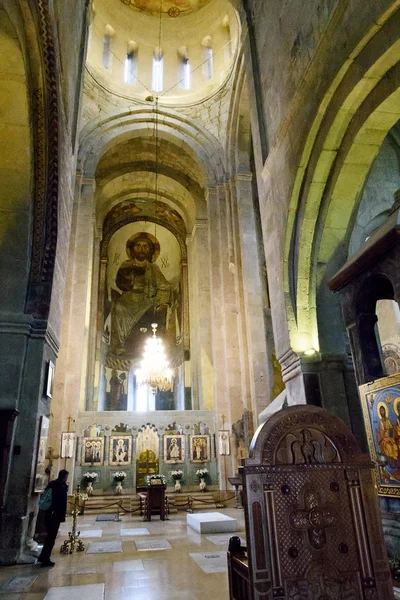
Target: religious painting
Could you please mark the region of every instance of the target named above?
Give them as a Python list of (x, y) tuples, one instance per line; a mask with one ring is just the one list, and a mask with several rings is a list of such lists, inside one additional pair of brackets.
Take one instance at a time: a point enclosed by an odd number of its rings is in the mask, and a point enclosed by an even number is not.
[(110, 444), (109, 465), (131, 465), (132, 443), (132, 436), (110, 436)]
[(194, 463), (198, 463), (209, 462), (211, 458), (210, 445), (210, 435), (190, 435), (190, 461)]
[(39, 423), (38, 442), (35, 474), (34, 481), (34, 492), (42, 492), (47, 486), (49, 479), (48, 475), (45, 473), (47, 445), (49, 429), (49, 418), (41, 415)]
[(107, 249), (107, 266), (105, 286), (103, 340), (107, 346), (104, 374), (105, 380), (102, 384), (105, 391), (104, 405), (106, 410), (127, 410), (128, 379), (131, 386), (136, 384), (129, 379), (131, 368), (138, 365), (142, 359), (146, 340), (152, 333), (151, 323), (157, 323), (157, 334), (162, 340), (171, 366), (178, 366), (183, 363), (182, 308), (181, 248), (177, 239), (167, 228), (148, 222), (137, 221), (123, 226), (111, 236)]
[(360, 386), (360, 395), (362, 399), (363, 410), (369, 448), (372, 459), (376, 463), (375, 476), (378, 495), (400, 497), (400, 373), (380, 379), (373, 383)]
[(90, 438), (83, 437), (82, 454), (82, 465), (96, 465), (100, 466), (103, 465), (104, 447), (104, 438), (100, 437), (88, 437)]
[(104, 410), (111, 411), (127, 410), (127, 375), (125, 371), (120, 372), (115, 369), (109, 369), (105, 368), (106, 384), (106, 396)]
[(61, 447), (60, 458), (72, 458), (73, 456), (75, 440), (75, 432), (63, 432), (61, 435)]
[(228, 455), (230, 455), (230, 431), (228, 430), (220, 430), (218, 433), (218, 445), (219, 455), (223, 456)]
[(185, 458), (184, 454), (185, 450), (185, 435), (176, 435), (164, 434), (164, 462), (167, 464), (173, 464), (181, 462), (184, 462)]

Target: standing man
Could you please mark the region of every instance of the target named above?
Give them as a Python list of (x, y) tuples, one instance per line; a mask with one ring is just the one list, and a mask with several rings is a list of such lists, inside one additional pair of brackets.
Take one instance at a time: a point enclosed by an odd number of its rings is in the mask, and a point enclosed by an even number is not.
[(46, 489), (51, 489), (52, 493), (52, 498), (51, 507), (45, 511), (45, 516), (44, 518), (47, 534), (42, 551), (38, 559), (42, 567), (49, 567), (54, 566), (54, 562), (50, 560), (51, 553), (55, 543), (59, 528), (61, 522), (65, 522), (67, 503), (67, 496), (68, 488), (67, 481), (69, 472), (64, 469), (60, 471), (56, 480), (50, 481)]

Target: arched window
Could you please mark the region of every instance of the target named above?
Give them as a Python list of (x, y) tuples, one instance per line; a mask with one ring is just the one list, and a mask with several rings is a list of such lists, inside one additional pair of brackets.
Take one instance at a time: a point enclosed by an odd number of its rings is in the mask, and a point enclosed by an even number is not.
[(152, 87), (153, 91), (157, 92), (161, 92), (163, 89), (163, 50), (160, 48), (156, 48), (153, 55), (152, 83)]
[(203, 60), (202, 69), (203, 79), (209, 80), (213, 78), (213, 52), (212, 47), (211, 36), (206, 36), (202, 41), (202, 58)]
[(124, 77), (125, 83), (132, 84), (137, 83), (138, 65), (138, 46), (136, 42), (130, 41), (127, 46), (127, 53), (124, 66)]
[(182, 46), (178, 51), (178, 84), (180, 88), (185, 90), (189, 90), (191, 86), (191, 70), (190, 63), (186, 46)]
[(114, 29), (110, 25), (106, 25), (103, 43), (102, 64), (106, 69), (111, 70), (112, 66), (112, 39), (115, 33)]
[(137, 364), (136, 366), (132, 366), (128, 374), (128, 389), (127, 410), (140, 412), (155, 411), (155, 396), (149, 385), (138, 385), (136, 380), (135, 371), (137, 368)]
[(233, 53), (232, 48), (232, 38), (229, 18), (227, 14), (223, 20), (222, 24), (224, 31), (224, 49), (225, 59), (228, 60), (231, 58)]

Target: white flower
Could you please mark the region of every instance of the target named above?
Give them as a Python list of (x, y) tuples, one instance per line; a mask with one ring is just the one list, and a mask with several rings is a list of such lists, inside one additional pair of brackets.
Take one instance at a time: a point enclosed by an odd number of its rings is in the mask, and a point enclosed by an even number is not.
[(97, 478), (98, 474), (95, 472), (86, 472), (83, 476), (83, 478), (93, 480)]
[(198, 469), (196, 472), (196, 476), (200, 478), (203, 478), (207, 476), (208, 474), (208, 470), (205, 468), (201, 468), (203, 469)]

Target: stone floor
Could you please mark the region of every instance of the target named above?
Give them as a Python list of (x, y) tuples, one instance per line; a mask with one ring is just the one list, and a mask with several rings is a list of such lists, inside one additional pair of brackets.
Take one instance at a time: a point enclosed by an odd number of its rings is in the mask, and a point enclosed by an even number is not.
[[(239, 530), (236, 534), (219, 534), (213, 541), (212, 536), (201, 535), (186, 525), (186, 513), (172, 514), (169, 521), (162, 522), (155, 516), (151, 522), (144, 523), (138, 516), (123, 516), (121, 522), (97, 521), (95, 515), (85, 516), (80, 520), (81, 531), (85, 533), (84, 541), (87, 551), (90, 545), (93, 553), (77, 553), (73, 555), (60, 555), (59, 550), (61, 542), (67, 538), (70, 521), (62, 525), (52, 557), (56, 564), (54, 568), (41, 568), (37, 565), (28, 565), (0, 568), (0, 600), (77, 600), (81, 598), (88, 600), (199, 600), (207, 599), (228, 600), (228, 584), (226, 566), (226, 552), (230, 535), (239, 535), (244, 538), (244, 528), (243, 511), (223, 508), (222, 513), (238, 518)], [(105, 552), (104, 550), (121, 548), (122, 541), (122, 551)]]

